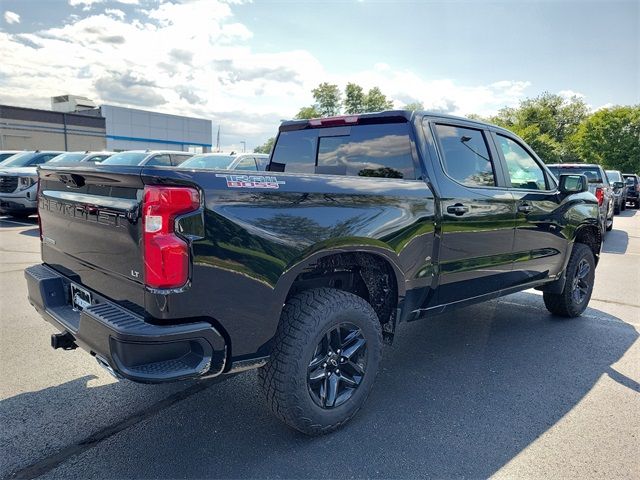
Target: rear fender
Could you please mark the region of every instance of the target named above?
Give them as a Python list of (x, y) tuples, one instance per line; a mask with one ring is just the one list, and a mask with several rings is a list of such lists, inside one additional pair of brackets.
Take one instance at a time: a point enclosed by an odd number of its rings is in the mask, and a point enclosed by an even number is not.
[[(274, 292), (280, 307), (278, 315), (280, 315), (287, 297), (296, 278), (305, 270), (317, 263), (321, 259), (333, 255), (341, 253), (362, 253), (374, 255), (384, 260), (391, 267), (394, 272), (398, 296), (398, 305), (400, 306), (404, 297), (406, 292), (405, 277), (399, 265), (399, 261), (396, 252), (385, 246), (381, 241), (379, 245), (347, 245), (333, 246), (329, 248), (314, 249), (312, 252), (293, 262), (287, 267), (277, 283)], [(371, 243), (372, 239), (362, 239), (364, 242)]]

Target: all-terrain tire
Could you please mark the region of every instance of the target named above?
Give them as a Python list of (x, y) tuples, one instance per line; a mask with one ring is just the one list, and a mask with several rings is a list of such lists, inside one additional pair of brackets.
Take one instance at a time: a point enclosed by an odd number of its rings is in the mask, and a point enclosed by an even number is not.
[[(576, 317), (581, 315), (587, 307), (592, 293), (595, 276), (595, 261), (593, 253), (587, 245), (579, 243), (575, 243), (573, 249), (571, 256), (566, 269), (566, 279), (563, 291), (558, 294), (544, 292), (543, 297), (546, 308), (553, 314), (564, 317)], [(576, 285), (580, 280), (581, 268), (584, 268), (585, 262), (588, 266), (588, 274), (582, 279), (586, 286), (583, 298), (579, 300), (574, 293)]]
[[(274, 348), (269, 361), (258, 373), (258, 381), (269, 407), (278, 418), (291, 427), (309, 435), (319, 435), (333, 431), (345, 424), (356, 414), (365, 402), (371, 390), (382, 355), (382, 335), (379, 319), (369, 303), (354, 294), (331, 288), (318, 288), (301, 292), (290, 298), (284, 306), (275, 338)], [(332, 408), (323, 408), (313, 400), (308, 377), (310, 364), (325, 335), (337, 326), (346, 324), (356, 326), (366, 342), (362, 352), (365, 368), (359, 384), (345, 402)]]

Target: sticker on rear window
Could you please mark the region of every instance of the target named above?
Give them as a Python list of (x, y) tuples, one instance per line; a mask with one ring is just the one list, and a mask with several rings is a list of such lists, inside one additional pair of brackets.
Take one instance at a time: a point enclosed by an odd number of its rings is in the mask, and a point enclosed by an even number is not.
[(244, 188), (267, 189), (278, 189), (280, 185), (284, 185), (286, 182), (278, 180), (276, 176), (260, 176), (250, 175), (216, 174), (216, 177), (224, 178), (226, 179), (227, 187), (232, 188)]

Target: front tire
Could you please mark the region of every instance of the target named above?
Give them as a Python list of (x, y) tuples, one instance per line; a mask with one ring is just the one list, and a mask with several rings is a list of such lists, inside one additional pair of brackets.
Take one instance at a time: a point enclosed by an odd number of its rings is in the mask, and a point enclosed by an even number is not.
[(546, 292), (543, 295), (544, 302), (546, 307), (552, 314), (564, 317), (577, 317), (581, 315), (587, 307), (592, 293), (595, 276), (595, 261), (593, 253), (587, 245), (579, 243), (574, 244), (572, 253), (565, 272), (566, 279), (563, 291), (559, 294), (555, 294)]
[(370, 304), (360, 297), (340, 290), (328, 288), (318, 288), (301, 292), (288, 300), (284, 307), (275, 339), (274, 349), (269, 361), (258, 373), (259, 383), (269, 407), (278, 418), (291, 427), (309, 435), (318, 435), (334, 431), (349, 421), (364, 404), (371, 390), (382, 356), (382, 335), (379, 319)]

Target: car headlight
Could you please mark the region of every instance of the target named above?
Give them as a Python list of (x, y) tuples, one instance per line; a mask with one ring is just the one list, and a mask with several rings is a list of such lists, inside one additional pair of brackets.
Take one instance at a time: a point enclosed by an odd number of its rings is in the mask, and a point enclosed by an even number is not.
[(19, 177), (18, 182), (18, 190), (21, 191), (27, 189), (36, 183), (36, 178), (32, 177)]

